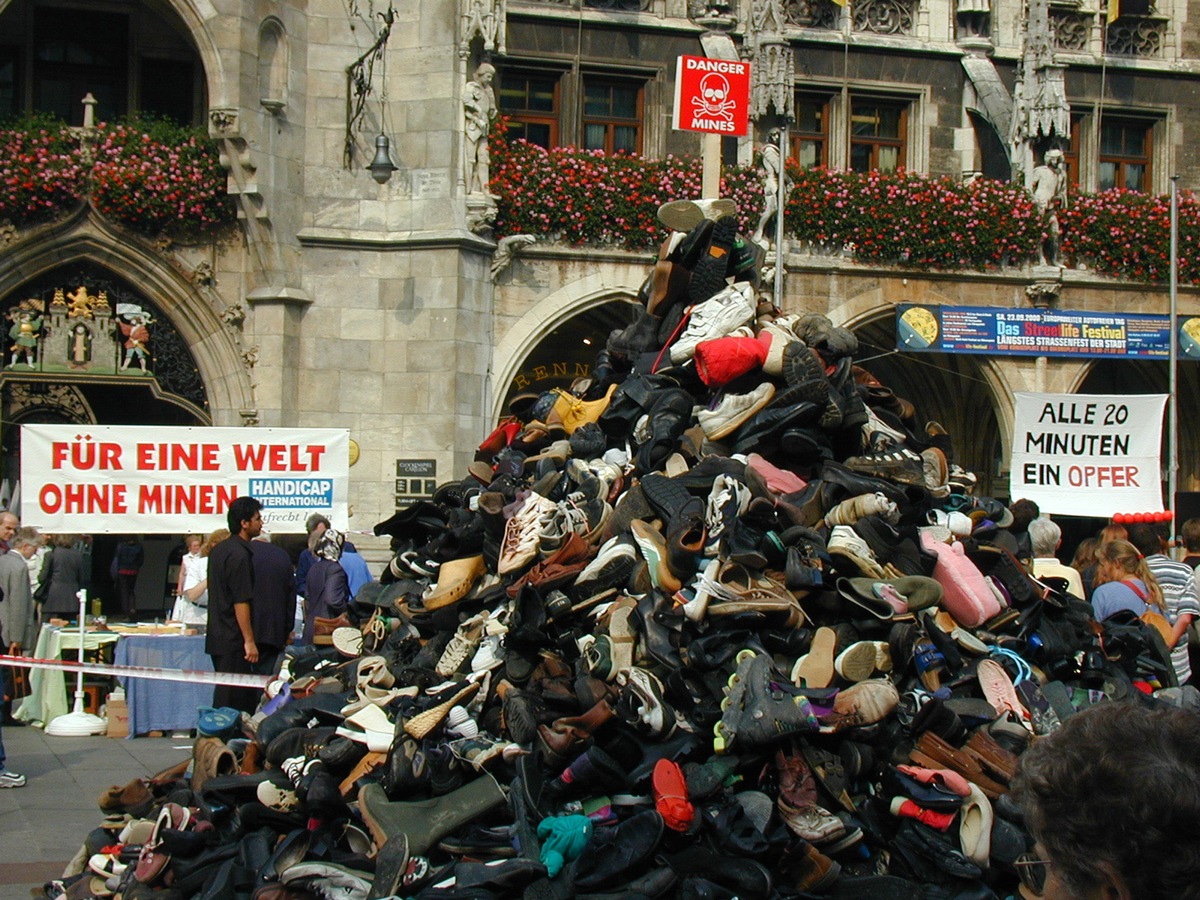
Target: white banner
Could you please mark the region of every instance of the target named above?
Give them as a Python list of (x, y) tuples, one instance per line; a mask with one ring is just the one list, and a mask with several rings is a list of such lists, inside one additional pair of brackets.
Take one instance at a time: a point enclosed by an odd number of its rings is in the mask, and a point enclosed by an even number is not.
[(1027, 498), (1036, 502), (1045, 514), (1109, 517), (1116, 512), (1154, 512), (1163, 510), (1160, 464), (1163, 413), (1168, 395), (1092, 395), (1015, 393), (1015, 420), (1011, 469), (1011, 499)]
[(164, 427), (137, 426), (22, 425), (21, 440), (21, 522), (51, 533), (125, 533), (138, 534), (206, 532), (225, 527), (228, 505), (237, 496), (251, 495), (263, 503), (264, 531), (277, 534), (304, 533), (305, 520), (315, 512), (329, 517), (335, 527), (345, 529), (348, 521), (349, 432), (341, 429)]

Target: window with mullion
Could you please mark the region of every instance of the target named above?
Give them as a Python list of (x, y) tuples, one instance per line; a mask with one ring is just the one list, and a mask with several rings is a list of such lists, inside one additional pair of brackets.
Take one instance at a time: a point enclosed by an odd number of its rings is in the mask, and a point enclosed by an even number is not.
[(795, 104), (795, 122), (790, 133), (791, 154), (801, 168), (813, 168), (828, 165), (828, 153), (829, 103), (828, 98), (805, 96), (797, 96)]
[(1149, 189), (1151, 169), (1152, 127), (1147, 121), (1112, 119), (1106, 117), (1101, 121), (1098, 163), (1098, 189), (1123, 188), (1136, 191), (1145, 191)]
[(875, 171), (890, 173), (905, 165), (905, 152), (907, 121), (907, 103), (861, 99), (852, 101), (850, 123), (850, 169), (860, 172)]
[(510, 120), (506, 136), (509, 141), (524, 139), (533, 144), (549, 149), (559, 145), (560, 77), (558, 73), (528, 72), (518, 70), (501, 72), (498, 102), (500, 110)]
[(585, 149), (641, 154), (642, 148), (643, 86), (637, 82), (584, 74), (583, 86), (582, 144)]

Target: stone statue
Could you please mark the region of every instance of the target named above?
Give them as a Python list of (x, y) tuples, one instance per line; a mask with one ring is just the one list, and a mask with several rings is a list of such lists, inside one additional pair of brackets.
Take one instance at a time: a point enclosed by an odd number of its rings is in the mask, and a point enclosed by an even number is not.
[(10, 347), (11, 357), (11, 365), (16, 365), (23, 355), (28, 368), (37, 368), (37, 358), (38, 339), (43, 323), (42, 317), (35, 311), (24, 309), (15, 309), (9, 316), (12, 325), (9, 330), (9, 337), (14, 341)]
[(490, 175), (490, 155), (488, 145), (488, 133), (498, 114), (492, 83), (496, 70), (490, 63), (483, 63), (476, 69), (473, 80), (465, 85), (462, 99), (465, 113), (465, 185), (468, 194), (488, 194)]
[(1039, 246), (1039, 260), (1041, 265), (1059, 266), (1060, 226), (1056, 211), (1066, 206), (1067, 200), (1067, 174), (1063, 164), (1064, 160), (1062, 150), (1052, 149), (1045, 153), (1042, 165), (1035, 167), (1032, 174), (1031, 189), (1035, 206), (1041, 212), (1048, 212), (1047, 237)]
[(461, 58), (466, 58), (470, 51), (470, 43), (477, 36), (482, 37), (484, 50), (490, 53), (496, 52), (503, 56), (505, 52), (505, 42), (506, 6), (505, 0), (461, 0), (459, 50)]
[(782, 131), (778, 128), (773, 128), (768, 132), (767, 140), (762, 149), (760, 167), (764, 200), (763, 211), (752, 239), (756, 243), (766, 249), (770, 248), (770, 240), (766, 235), (766, 227), (774, 218), (778, 210), (778, 197), (781, 177), (783, 178), (785, 195), (791, 190), (791, 178), (787, 175), (779, 147), (779, 141)]

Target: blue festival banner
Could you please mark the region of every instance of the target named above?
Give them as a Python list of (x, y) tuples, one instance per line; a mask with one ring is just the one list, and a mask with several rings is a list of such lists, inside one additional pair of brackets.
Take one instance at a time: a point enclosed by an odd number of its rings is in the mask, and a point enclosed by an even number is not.
[[(992, 355), (1166, 359), (1169, 355), (1168, 315), (1125, 313), (1101, 313), (1081, 311), (903, 304), (896, 307), (896, 348), (902, 351)], [(1179, 317), (1179, 358), (1200, 360), (1200, 317)]]

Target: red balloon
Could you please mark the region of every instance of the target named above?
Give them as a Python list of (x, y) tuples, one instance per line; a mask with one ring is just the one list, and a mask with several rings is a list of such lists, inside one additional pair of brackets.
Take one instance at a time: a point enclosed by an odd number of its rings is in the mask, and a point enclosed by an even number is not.
[(1124, 524), (1126, 520), (1126, 514), (1118, 512), (1112, 515), (1111, 519), (1114, 524)]
[(1168, 510), (1163, 512), (1163, 521), (1169, 522), (1173, 520), (1174, 516), (1174, 511)]
[(1147, 514), (1139, 512), (1132, 515), (1132, 521), (1135, 523), (1145, 523)]

